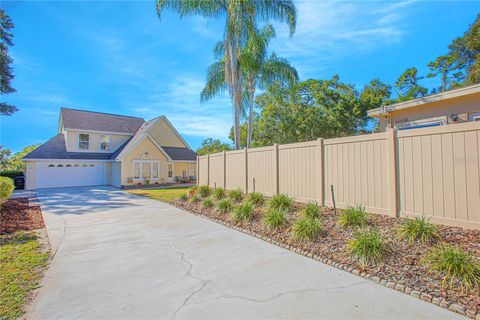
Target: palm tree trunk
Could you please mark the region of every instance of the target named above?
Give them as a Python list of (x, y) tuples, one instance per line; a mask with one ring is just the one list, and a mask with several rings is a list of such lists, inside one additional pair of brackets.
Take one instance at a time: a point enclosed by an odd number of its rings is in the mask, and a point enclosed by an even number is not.
[(250, 97), (248, 121), (247, 136), (247, 148), (251, 148), (252, 134), (252, 125), (253, 117), (254, 101), (255, 87), (253, 81), (250, 81), (249, 86)]
[(229, 41), (231, 59), (230, 60), (231, 92), (233, 102), (234, 114), (234, 136), (235, 148), (236, 150), (240, 149), (240, 122), (242, 93), (241, 90), (241, 83), (240, 72), (238, 64), (237, 56), (236, 39), (233, 39), (233, 41)]

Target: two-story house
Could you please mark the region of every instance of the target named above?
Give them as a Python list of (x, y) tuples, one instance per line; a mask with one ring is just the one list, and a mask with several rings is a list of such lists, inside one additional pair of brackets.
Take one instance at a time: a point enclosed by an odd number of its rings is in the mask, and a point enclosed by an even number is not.
[(381, 133), (388, 128), (396, 128), (400, 130), (410, 129), (476, 121), (480, 121), (480, 84), (469, 86), (435, 94), (370, 110), (368, 112), (368, 116), (378, 119)]
[(25, 180), (26, 189), (103, 185), (110, 185), (118, 187), (141, 184), (150, 184), (174, 182), (184, 178), (189, 179), (194, 178), (196, 174), (196, 154), (164, 115), (148, 121), (135, 117), (71, 109), (61, 107), (57, 135), (23, 158), (26, 163)]

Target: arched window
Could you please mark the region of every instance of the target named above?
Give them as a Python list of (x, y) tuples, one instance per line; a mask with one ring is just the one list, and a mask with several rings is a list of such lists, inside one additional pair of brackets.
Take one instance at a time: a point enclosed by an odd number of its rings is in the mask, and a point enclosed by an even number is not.
[(61, 164), (60, 164), (58, 165), (56, 166), (58, 167), (65, 167)]
[(90, 163), (89, 167), (95, 167), (95, 165), (91, 164)]
[(82, 167), (87, 167), (88, 165), (87, 164), (83, 164)]
[(50, 164), (50, 165), (47, 166), (49, 167), (55, 167), (55, 165), (54, 164)]
[(64, 167), (73, 167), (69, 164), (68, 164)]

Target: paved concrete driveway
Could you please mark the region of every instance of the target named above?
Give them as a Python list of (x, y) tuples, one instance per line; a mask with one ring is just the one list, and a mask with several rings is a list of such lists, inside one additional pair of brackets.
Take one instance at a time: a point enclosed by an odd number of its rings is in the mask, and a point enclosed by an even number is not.
[(31, 319), (125, 319), (182, 318), (223, 319), (230, 318), (396, 318), (460, 318), (456, 314), (369, 281), (330, 267), (249, 236), (187, 213), (160, 202), (130, 195), (118, 190), (103, 187), (47, 190), (39, 193), (42, 208), (55, 254), (44, 283), (27, 317)]

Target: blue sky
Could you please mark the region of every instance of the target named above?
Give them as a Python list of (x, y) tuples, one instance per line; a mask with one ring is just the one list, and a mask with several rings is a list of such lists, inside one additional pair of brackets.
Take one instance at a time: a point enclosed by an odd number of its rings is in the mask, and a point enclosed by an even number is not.
[[(11, 117), (0, 117), (0, 144), (16, 152), (29, 144), (44, 142), (56, 133), (59, 107), (65, 107), (139, 116), (148, 119), (165, 114), (193, 148), (197, 148), (203, 138), (214, 137), (229, 142), (228, 133), (232, 123), (231, 105), (227, 95), (220, 96), (208, 103), (200, 104), (199, 95), (204, 83), (206, 69), (213, 60), (212, 48), (223, 35), (222, 22), (195, 17), (180, 19), (173, 13), (165, 12), (160, 21), (155, 13), (155, 1), (101, 1), (61, 2), (3, 1), (1, 5), (15, 22), (14, 38), (15, 46), (11, 49), (14, 65), (16, 93), (1, 97), (19, 107), (20, 111)], [(311, 78), (328, 78), (339, 73), (341, 80), (361, 87), (375, 77), (391, 84), (408, 67), (415, 66), (423, 73), (427, 73), (427, 63), (445, 52), (451, 40), (462, 34), (480, 11), (480, 1), (419, 1), (407, 0), (398, 2), (354, 1), (295, 1), (299, 11), (297, 30), (293, 38), (289, 38), (286, 26), (276, 24), (277, 38), (271, 43), (270, 50), (290, 60), (299, 72), (302, 81)], [(437, 87), (437, 80), (430, 79), (424, 84)]]

